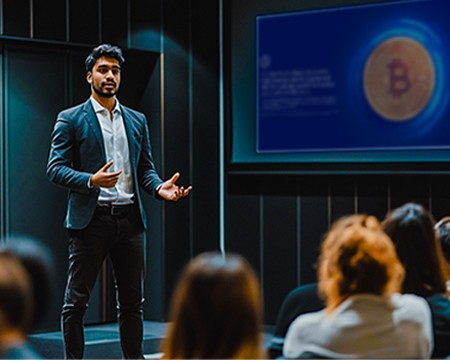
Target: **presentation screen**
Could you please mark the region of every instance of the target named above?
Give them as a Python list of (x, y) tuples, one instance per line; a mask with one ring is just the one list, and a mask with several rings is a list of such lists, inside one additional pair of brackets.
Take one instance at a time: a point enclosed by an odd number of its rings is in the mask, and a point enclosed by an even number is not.
[[(410, 0), (389, 2), (351, 5), (255, 16), (254, 95), (254, 118), (246, 119), (239, 118), (239, 111), (233, 111), (233, 122), (250, 121), (251, 125), (243, 126), (234, 123), (232, 141), (232, 163), (280, 163), (301, 164), (314, 163), (331, 164), (337, 169), (336, 164), (378, 164), (378, 169), (383, 169), (383, 164), (406, 163), (412, 171), (415, 164), (427, 164), (423, 170), (444, 169), (443, 163), (450, 161), (450, 110), (449, 106), (450, 54), (450, 0)], [(439, 163), (441, 168), (432, 166)]]

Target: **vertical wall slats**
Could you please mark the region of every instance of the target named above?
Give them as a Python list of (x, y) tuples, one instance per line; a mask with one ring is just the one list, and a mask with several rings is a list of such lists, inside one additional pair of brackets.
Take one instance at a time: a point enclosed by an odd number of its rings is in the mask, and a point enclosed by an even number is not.
[(331, 208), (330, 211), (330, 221), (331, 223), (335, 221), (344, 215), (350, 214), (356, 212), (354, 199), (355, 193), (355, 179), (352, 177), (346, 177), (338, 176), (330, 179), (330, 204)]
[[(166, 179), (170, 178), (177, 170), (181, 175), (178, 184), (188, 184), (190, 179), (189, 167), (189, 157), (191, 144), (189, 140), (189, 114), (190, 110), (189, 95), (189, 41), (189, 5), (188, 1), (170, 0), (165, 0), (163, 8), (162, 21), (164, 28), (163, 46), (164, 60), (164, 92), (163, 96), (164, 116), (164, 160), (164, 173), (160, 174)], [(192, 255), (192, 242), (190, 238), (190, 228), (191, 224), (189, 198), (185, 198), (175, 203), (166, 202), (164, 206), (165, 218), (164, 230), (165, 234), (165, 298), (170, 299), (172, 292), (180, 271)]]
[(217, 250), (219, 246), (218, 230), (219, 226), (219, 173), (220, 155), (219, 148), (220, 144), (219, 137), (219, 79), (218, 74), (219, 60), (217, 55), (219, 51), (218, 34), (218, 25), (219, 10), (217, 1), (191, 0), (191, 69), (191, 104), (192, 110), (190, 115), (192, 120), (191, 129), (191, 180), (194, 187), (191, 197), (193, 208), (192, 236), (193, 240), (193, 254), (208, 250)]
[[(277, 311), (288, 292), (297, 285), (297, 270), (295, 265), (297, 253), (297, 234), (296, 230), (297, 214), (297, 198), (291, 194), (295, 194), (297, 188), (295, 179), (289, 178), (282, 180), (282, 185), (280, 185), (280, 179), (274, 179), (265, 183), (264, 186), (263, 198), (264, 214), (263, 220), (264, 238), (260, 240), (264, 243), (263, 252), (263, 259), (264, 271), (262, 281), (264, 290), (264, 303), (268, 305), (265, 314), (265, 321), (268, 323), (274, 323), (277, 316)], [(279, 281), (281, 277), (284, 281)]]

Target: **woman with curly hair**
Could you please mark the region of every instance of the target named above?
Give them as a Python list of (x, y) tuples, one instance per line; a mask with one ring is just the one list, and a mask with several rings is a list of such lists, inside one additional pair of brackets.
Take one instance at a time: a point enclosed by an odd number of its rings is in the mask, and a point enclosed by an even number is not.
[(429, 358), (433, 344), (430, 311), (426, 302), (417, 296), (399, 294), (404, 276), (404, 271), (391, 240), (382, 230), (378, 221), (375, 217), (363, 215), (350, 215), (337, 221), (326, 235), (322, 244), (318, 267), (319, 291), (325, 300), (326, 306), (324, 310), (299, 316), (291, 325), (286, 336), (283, 352), (286, 358), (294, 358), (310, 356), (325, 358)]

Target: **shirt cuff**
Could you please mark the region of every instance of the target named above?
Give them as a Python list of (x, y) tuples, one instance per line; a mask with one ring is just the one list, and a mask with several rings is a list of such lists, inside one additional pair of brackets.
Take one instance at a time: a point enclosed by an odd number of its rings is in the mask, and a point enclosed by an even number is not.
[(93, 189), (94, 187), (91, 183), (91, 175), (88, 180), (87, 185), (88, 189)]

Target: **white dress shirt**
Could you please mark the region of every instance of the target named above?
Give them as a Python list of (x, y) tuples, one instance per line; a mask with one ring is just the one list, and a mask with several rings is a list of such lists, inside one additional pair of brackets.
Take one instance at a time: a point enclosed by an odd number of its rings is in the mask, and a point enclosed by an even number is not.
[(117, 100), (114, 108), (112, 112), (112, 120), (109, 111), (92, 97), (91, 98), (92, 104), (102, 131), (107, 162), (113, 159), (113, 164), (108, 171), (112, 172), (118, 170), (122, 170), (117, 184), (111, 188), (105, 188), (101, 187), (98, 202), (100, 203), (129, 204), (133, 203), (134, 192), (129, 153), (129, 146), (123, 119), (118, 100)]

